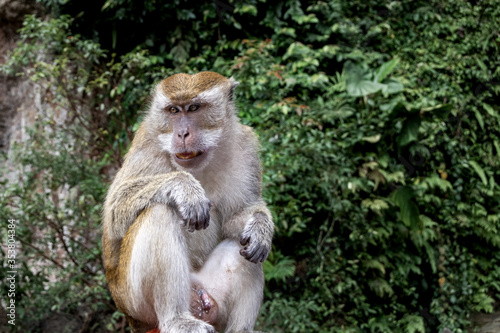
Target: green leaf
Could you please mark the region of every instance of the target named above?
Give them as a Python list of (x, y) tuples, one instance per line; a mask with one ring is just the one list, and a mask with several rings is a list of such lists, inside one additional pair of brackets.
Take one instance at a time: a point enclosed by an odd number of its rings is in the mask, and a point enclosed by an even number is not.
[(414, 192), (412, 188), (408, 186), (402, 186), (397, 189), (391, 194), (390, 198), (396, 206), (397, 205), (400, 209), (400, 217), (403, 223), (407, 226), (413, 229), (422, 229), (423, 225), (422, 221), (420, 220), (420, 216), (418, 208), (416, 204), (411, 200), (414, 196)]
[(367, 208), (375, 212), (380, 215), (382, 210), (390, 208), (386, 201), (379, 199), (373, 199), (375, 200), (370, 199), (366, 199), (361, 202), (362, 206)]
[(484, 185), (488, 185), (488, 182), (484, 171), (480, 165), (477, 162), (473, 161), (468, 161), (469, 165), (474, 169), (481, 179)]
[(385, 267), (381, 262), (375, 259), (372, 259), (365, 262), (365, 266), (368, 268), (372, 268), (377, 270), (380, 271), (381, 274), (385, 275), (386, 272)]
[(423, 108), (421, 110), (422, 113), (430, 112), (437, 113), (435, 112), (446, 111), (450, 111), (453, 107), (453, 105), (451, 104), (440, 104), (429, 107)]
[(493, 108), (493, 107), (488, 104), (484, 103), (482, 105), (484, 109), (488, 112), (488, 114), (494, 117), (497, 115), (497, 114)]
[(375, 143), (379, 141), (381, 137), (381, 134), (375, 134), (377, 135), (367, 137), (363, 137), (362, 140), (365, 141), (372, 143)]
[(403, 323), (404, 327), (404, 332), (407, 333), (424, 333), (426, 332), (425, 328), (424, 319), (420, 316), (406, 314), (401, 321)]
[(279, 34), (287, 35), (291, 37), (296, 37), (296, 30), (293, 28), (287, 27), (283, 27), (279, 32)]
[(495, 147), (497, 155), (500, 156), (500, 144), (498, 140), (494, 140), (493, 143), (493, 144)]
[(474, 295), (472, 300), (474, 304), (474, 310), (480, 312), (492, 313), (494, 308), (493, 307), (495, 300), (491, 297), (484, 293), (479, 293)]
[(382, 82), (394, 69), (399, 63), (399, 58), (396, 57), (391, 60), (381, 65), (377, 71), (374, 78), (374, 81), (378, 82)]
[(404, 86), (400, 82), (393, 79), (390, 79), (388, 83), (387, 81), (382, 90), (384, 97), (386, 97), (389, 95), (398, 93), (404, 90)]
[(437, 272), (437, 268), (436, 261), (434, 253), (434, 249), (430, 243), (426, 241), (423, 244), (424, 247), (432, 269), (433, 273), (435, 273)]
[(474, 109), (474, 112), (477, 120), (482, 130), (484, 130), (484, 121), (482, 116), (480, 112), (476, 109)]
[(400, 206), (401, 217), (403, 221), (405, 224), (413, 229), (421, 229), (422, 225), (422, 224), (419, 218), (419, 211), (417, 206), (413, 201), (409, 201), (404, 204), (405, 205)]
[(403, 147), (413, 141), (416, 141), (418, 137), (418, 133), (421, 122), (420, 114), (416, 114), (406, 119), (400, 134), (397, 139), (397, 142), (400, 147)]
[(391, 296), (394, 294), (394, 290), (392, 288), (386, 280), (381, 278), (377, 278), (368, 282), (369, 287), (374, 291), (376, 295), (380, 297)]
[(279, 281), (285, 281), (289, 277), (293, 276), (295, 273), (295, 261), (289, 257), (285, 257), (281, 259), (275, 264), (271, 263), (271, 260), (268, 260), (263, 263), (263, 268), (265, 275), (266, 281), (274, 280)]
[(242, 4), (241, 7), (235, 9), (234, 13), (248, 14), (254, 16), (256, 16), (258, 11), (256, 6), (252, 5), (250, 5)]
[(408, 110), (404, 104), (401, 100), (397, 98), (393, 98), (389, 103), (380, 105), (380, 110), (385, 111), (383, 112), (388, 112), (392, 113), (393, 116), (397, 116), (401, 113), (406, 114), (408, 114)]
[(391, 198), (394, 202), (398, 206), (410, 200), (414, 197), (414, 192), (412, 188), (408, 186), (401, 186), (394, 191)]
[(115, 6), (116, 6), (115, 1), (111, 0), (107, 0), (104, 4), (101, 9), (103, 11), (108, 10), (106, 9), (111, 8)]
[(345, 63), (343, 70), (346, 76), (346, 89), (349, 96), (356, 97), (360, 97), (375, 93), (383, 89), (385, 85), (370, 80), (370, 74), (360, 66), (350, 61)]
[(432, 116), (433, 117), (437, 117), (440, 119), (445, 119), (453, 108), (453, 104), (440, 104), (432, 106), (423, 108), (422, 107), (419, 111), (419, 113), (424, 117)]
[(375, 93), (383, 89), (384, 85), (375, 82), (364, 80), (357, 81), (347, 80), (347, 92), (349, 96), (356, 97), (360, 97)]
[(441, 191), (446, 192), (453, 189), (452, 185), (449, 181), (442, 178), (438, 175), (436, 174), (432, 174), (431, 176), (427, 177), (424, 178), (422, 182), (422, 186), (430, 188), (430, 189), (439, 188)]

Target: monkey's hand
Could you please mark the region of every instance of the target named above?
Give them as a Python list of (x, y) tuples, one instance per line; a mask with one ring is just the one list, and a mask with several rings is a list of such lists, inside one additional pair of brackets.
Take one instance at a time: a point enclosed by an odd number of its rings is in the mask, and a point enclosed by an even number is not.
[(189, 232), (193, 232), (196, 230), (206, 229), (209, 225), (210, 219), (210, 208), (212, 204), (206, 196), (205, 192), (200, 183), (193, 177), (190, 174), (187, 178), (183, 178), (180, 186), (175, 186), (172, 190), (172, 197), (182, 220), (184, 221), (184, 226), (187, 226)]
[(253, 263), (262, 262), (266, 260), (271, 249), (271, 245), (273, 230), (273, 222), (269, 215), (263, 212), (255, 212), (247, 223), (240, 238), (240, 244), (245, 247), (240, 250), (240, 254), (246, 259)]

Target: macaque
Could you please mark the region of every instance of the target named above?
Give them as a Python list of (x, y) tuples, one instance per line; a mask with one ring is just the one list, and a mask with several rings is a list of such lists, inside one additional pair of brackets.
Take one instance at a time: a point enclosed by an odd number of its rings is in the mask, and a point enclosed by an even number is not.
[(202, 72), (195, 75), (177, 74), (163, 80), (154, 88), (148, 112), (136, 134), (122, 166), (109, 189), (104, 206), (102, 243), (106, 276), (112, 296), (117, 306), (126, 316), (133, 332), (142, 333), (156, 328), (161, 333), (178, 333), (235, 332), (252, 331), (262, 302), (264, 283), (262, 265), (270, 251), (274, 226), (271, 214), (261, 196), (261, 165), (258, 157), (259, 143), (251, 128), (239, 123), (232, 93), (239, 82), (212, 72)]

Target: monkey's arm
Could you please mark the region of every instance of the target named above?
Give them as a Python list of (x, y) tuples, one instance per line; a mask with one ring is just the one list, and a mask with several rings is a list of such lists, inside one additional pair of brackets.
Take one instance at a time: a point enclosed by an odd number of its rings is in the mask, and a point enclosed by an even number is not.
[(123, 238), (129, 227), (141, 213), (144, 209), (155, 204), (165, 204), (176, 208), (184, 222), (188, 225), (189, 231), (200, 230), (208, 227), (210, 218), (210, 202), (206, 196), (204, 191), (199, 182), (191, 175), (185, 172), (170, 172), (170, 173), (158, 175), (141, 177), (125, 180), (111, 190), (106, 201), (104, 213), (105, 215), (105, 226), (114, 239)]
[(248, 260), (255, 263), (265, 261), (271, 249), (272, 238), (274, 230), (274, 225), (271, 214), (264, 201), (260, 201), (246, 207), (236, 214), (224, 224), (223, 231), (225, 237), (239, 240), (240, 244), (244, 246), (240, 251), (241, 255)]
[(251, 127), (240, 125), (239, 147), (241, 148), (240, 154), (243, 154), (245, 162), (243, 166), (242, 178), (246, 178), (244, 187), (239, 189), (245, 192), (245, 201), (236, 213), (224, 222), (222, 230), (224, 237), (234, 239), (238, 241), (244, 246), (240, 251), (241, 256), (250, 261), (255, 263), (265, 261), (271, 249), (272, 238), (274, 230), (274, 225), (271, 213), (262, 199), (262, 169), (258, 153), (260, 145), (257, 137)]

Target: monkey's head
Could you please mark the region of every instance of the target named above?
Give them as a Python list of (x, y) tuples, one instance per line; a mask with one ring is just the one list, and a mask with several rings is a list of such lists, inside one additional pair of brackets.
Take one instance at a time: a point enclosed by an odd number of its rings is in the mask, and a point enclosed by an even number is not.
[(233, 89), (239, 84), (232, 78), (228, 78), (213, 72), (201, 72), (195, 75), (183, 74), (177, 74), (169, 77), (160, 82), (155, 88), (151, 108), (145, 120), (145, 125), (149, 134), (153, 134), (153, 140), (160, 145), (161, 149), (170, 154), (172, 162), (183, 169), (201, 169), (212, 159), (218, 147), (232, 129), (236, 118), (233, 96)]

